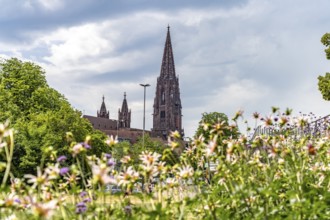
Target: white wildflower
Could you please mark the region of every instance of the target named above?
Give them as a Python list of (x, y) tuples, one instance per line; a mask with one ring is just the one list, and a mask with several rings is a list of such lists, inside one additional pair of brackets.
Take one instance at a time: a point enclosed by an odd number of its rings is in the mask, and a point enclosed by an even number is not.
[(187, 166), (179, 167), (178, 169), (178, 173), (179, 177), (183, 179), (187, 179), (193, 176), (194, 172), (193, 168), (188, 165)]

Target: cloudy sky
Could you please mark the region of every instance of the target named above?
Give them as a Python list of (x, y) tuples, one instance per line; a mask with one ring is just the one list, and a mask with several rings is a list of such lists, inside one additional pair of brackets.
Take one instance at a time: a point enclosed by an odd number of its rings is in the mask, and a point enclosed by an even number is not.
[(323, 100), (317, 88), (317, 77), (330, 70), (330, 61), (326, 60), (323, 45), (319, 42), (323, 34), (330, 31), (330, 1), (326, 0), (311, 1), (306, 0), (165, 0), (39, 0), (0, 0), (0, 58), (16, 57), (37, 63), (45, 69), (47, 79), (50, 85), (66, 96), (72, 106), (89, 115), (95, 115), (101, 104), (103, 94), (112, 119), (117, 117), (118, 108), (122, 105), (123, 92), (127, 92), (128, 105), (132, 110), (132, 127), (142, 128), (143, 100), (143, 88), (138, 84), (148, 83), (146, 106), (146, 128), (152, 128), (152, 110), (157, 78), (159, 74), (168, 23), (171, 28), (171, 35), (177, 74), (180, 80), (181, 97), (183, 108), (183, 123), (187, 136), (193, 136), (203, 112), (224, 112), (231, 118), (239, 108), (245, 111), (245, 119), (250, 119), (252, 113), (256, 111), (265, 115), (270, 113), (270, 106), (277, 106), (283, 109), (287, 107), (293, 108), (295, 113), (301, 112), (313, 112), (319, 115), (329, 114), (330, 103)]

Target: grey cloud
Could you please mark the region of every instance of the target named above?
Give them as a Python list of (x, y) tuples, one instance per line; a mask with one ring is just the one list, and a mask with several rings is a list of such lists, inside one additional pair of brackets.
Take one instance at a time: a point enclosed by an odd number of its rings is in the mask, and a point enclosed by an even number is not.
[(56, 10), (47, 10), (35, 1), (25, 1), (30, 3), (30, 8), (19, 2), (8, 0), (2, 0), (1, 5), (5, 6), (0, 9), (0, 14), (1, 40), (14, 42), (18, 42), (23, 40), (29, 42), (33, 41), (33, 36), (26, 36), (26, 32), (50, 31), (57, 28), (81, 24), (88, 22), (93, 22), (101, 20), (125, 16), (138, 11), (158, 10), (165, 11), (172, 13), (183, 8), (190, 8), (195, 9), (206, 8), (223, 7), (225, 8), (243, 4), (246, 0), (234, 1), (213, 1), (207, 2), (195, 0), (187, 0), (177, 1), (173, 0), (165, 1), (152, 1), (142, 0), (120, 1), (115, 0), (111, 1), (101, 0), (96, 2), (91, 0), (83, 0), (79, 1), (69, 0), (61, 1), (64, 5)]
[[(329, 71), (329, 61), (326, 61), (320, 39), (323, 33), (329, 31), (330, 21), (327, 11), (330, 5), (327, 1), (320, 1), (318, 6), (307, 1), (287, 1), (274, 2), (257, 0), (249, 1), (167, 1), (147, 1), (126, 1), (115, 2), (100, 1), (98, 5), (86, 0), (78, 3), (68, 0), (65, 7), (58, 11), (45, 11), (41, 8), (36, 9), (36, 14), (19, 10), (17, 15), (0, 18), (1, 33), (0, 42), (16, 41), (19, 48), (21, 42), (32, 42), (36, 34), (45, 35), (59, 27), (72, 27), (87, 23), (98, 23), (109, 21), (111, 25), (100, 34), (116, 46), (113, 51), (103, 51), (99, 55), (84, 57), (85, 60), (77, 60), (76, 68), (54, 71), (49, 78), (56, 89), (65, 94), (73, 105), (94, 114), (99, 107), (101, 94), (108, 96), (112, 114), (121, 104), (123, 91), (128, 91), (129, 105), (133, 106), (135, 125), (140, 127), (141, 105), (142, 92), (137, 83), (147, 80), (153, 86), (147, 91), (148, 113), (151, 116), (156, 79), (159, 74), (163, 48), (165, 40), (167, 21), (171, 26), (171, 34), (177, 73), (180, 78), (181, 97), (183, 106), (184, 126), (188, 135), (192, 135), (203, 112), (218, 111), (226, 113), (230, 118), (239, 107), (246, 111), (246, 119), (256, 110), (266, 115), (270, 110), (270, 106), (291, 107), (298, 111), (315, 111), (319, 114), (326, 114), (327, 102), (323, 101), (317, 90), (317, 75)], [(18, 50), (24, 57), (36, 60), (48, 67), (42, 57), (49, 57), (49, 46), (53, 45), (53, 41), (50, 45), (39, 45), (35, 48)], [(115, 58), (125, 61), (117, 66), (108, 66), (98, 70), (89, 69), (84, 63), (100, 63)], [(159, 20), (151, 21), (149, 17), (144, 18), (142, 13), (152, 12), (160, 14)], [(107, 38), (113, 30), (120, 32), (120, 39)], [(190, 18), (186, 13), (201, 13), (201, 19)], [(135, 12), (143, 17), (136, 21), (129, 19)], [(123, 55), (134, 53), (141, 54), (140, 57), (127, 57)], [(215, 16), (205, 16), (213, 13)], [(231, 11), (234, 6), (238, 8)], [(150, 120), (148, 126), (152, 126)], [(295, 6), (299, 2), (299, 7)]]

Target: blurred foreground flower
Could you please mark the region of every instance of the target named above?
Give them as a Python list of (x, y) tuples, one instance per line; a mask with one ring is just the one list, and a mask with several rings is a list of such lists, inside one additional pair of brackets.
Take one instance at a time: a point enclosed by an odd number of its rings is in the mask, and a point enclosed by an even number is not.
[(172, 147), (171, 148), (171, 150), (173, 150), (179, 147), (179, 143), (176, 141), (172, 141), (172, 139), (169, 135), (168, 140), (168, 146)]
[(76, 206), (76, 213), (79, 214), (85, 213), (87, 210), (87, 205), (83, 202), (79, 202)]
[(266, 117), (264, 120), (264, 125), (265, 127), (269, 127), (273, 125), (274, 123), (273, 124), (273, 119), (270, 117)]
[(56, 200), (52, 200), (48, 202), (33, 203), (32, 206), (33, 213), (37, 216), (42, 219), (49, 219), (54, 215), (54, 211), (57, 210), (57, 205), (58, 201)]
[(301, 128), (303, 128), (307, 126), (309, 122), (308, 118), (304, 116), (300, 116), (302, 117), (298, 117), (296, 120), (296, 125)]
[(67, 157), (63, 155), (62, 155), (58, 157), (57, 160), (58, 163), (62, 163), (66, 161), (67, 159)]
[(99, 165), (93, 164), (92, 167), (93, 179), (93, 183), (96, 184), (100, 183), (101, 185), (112, 184), (116, 184), (116, 182), (114, 178), (112, 176), (111, 178), (109, 173), (111, 170), (109, 167), (104, 164)]
[(42, 174), (40, 167), (37, 167), (37, 176), (35, 176), (31, 174), (25, 174), (24, 177), (26, 178), (28, 183), (32, 183), (33, 184), (32, 186), (33, 188), (37, 186), (40, 186), (45, 185), (43, 186), (49, 185), (48, 179), (46, 173)]
[(217, 146), (217, 135), (216, 135), (213, 140), (210, 141), (206, 147), (205, 151), (205, 155), (206, 157), (210, 157), (214, 152)]
[(118, 185), (125, 186), (130, 185), (128, 184), (133, 184), (138, 178), (139, 177), (139, 173), (134, 170), (132, 166), (129, 166), (126, 171), (120, 173), (118, 177)]
[(194, 173), (193, 168), (188, 165), (187, 166), (183, 166), (178, 168), (178, 173), (176, 174), (178, 174), (180, 178), (185, 179), (187, 179), (193, 176)]
[(69, 173), (70, 170), (69, 167), (64, 167), (62, 168), (61, 168), (59, 173), (62, 177), (63, 176)]
[(180, 133), (176, 130), (176, 131), (173, 132), (173, 130), (170, 135), (171, 137), (176, 139), (180, 139), (181, 137)]
[(238, 110), (235, 114), (235, 116), (231, 119), (234, 121), (238, 121), (236, 120), (240, 117), (244, 117), (243, 116), (244, 111), (242, 110)]
[(113, 135), (109, 136), (111, 137), (107, 137), (109, 138), (104, 142), (111, 147), (112, 147), (118, 143), (117, 135), (114, 139)]
[(258, 112), (254, 112), (253, 115), (254, 120), (255, 119), (259, 119), (260, 118), (260, 114)]
[(127, 163), (131, 162), (131, 157), (129, 156), (124, 156), (120, 161), (125, 164), (129, 164)]
[(48, 175), (48, 177), (51, 181), (53, 179), (57, 179), (59, 177), (60, 171), (59, 164), (57, 163), (56, 162), (55, 166), (49, 166), (45, 169), (45, 173), (49, 174)]
[(172, 188), (178, 185), (178, 181), (174, 178), (167, 178), (165, 182), (167, 187), (170, 188)]
[(141, 155), (140, 154), (140, 159), (142, 162), (143, 163), (147, 165), (155, 165), (158, 161), (161, 156), (161, 155), (155, 152), (152, 153), (148, 151), (143, 151)]
[(86, 151), (86, 148), (80, 143), (76, 144), (75, 144), (72, 149), (72, 156), (74, 157), (83, 152)]

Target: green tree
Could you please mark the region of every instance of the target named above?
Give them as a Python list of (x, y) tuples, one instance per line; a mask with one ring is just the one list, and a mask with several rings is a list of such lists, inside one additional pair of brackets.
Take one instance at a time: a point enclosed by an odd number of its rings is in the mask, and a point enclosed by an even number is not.
[(197, 138), (201, 136), (202, 135), (204, 139), (204, 142), (208, 143), (211, 140), (217, 135), (217, 139), (220, 145), (221, 145), (222, 140), (229, 138), (234, 138), (238, 137), (239, 133), (237, 127), (231, 126), (229, 124), (227, 115), (223, 113), (216, 112), (206, 113), (206, 112), (202, 114), (202, 118), (195, 134), (195, 138)]
[(160, 141), (154, 140), (146, 133), (144, 137), (145, 138), (143, 147), (143, 139), (141, 135), (139, 138), (138, 138), (136, 143), (132, 145), (132, 146), (129, 150), (129, 154), (130, 154), (135, 163), (139, 162), (139, 156), (143, 151), (147, 151), (156, 152), (161, 154), (163, 152), (165, 145)]
[(47, 148), (51, 146), (57, 155), (70, 155), (70, 146), (66, 139), (66, 132), (72, 132), (75, 142), (80, 142), (84, 141), (87, 135), (91, 135), (91, 141), (92, 149), (87, 153), (96, 153), (98, 156), (102, 151), (107, 152), (108, 149), (104, 141), (106, 136), (99, 131), (95, 131), (87, 120), (81, 117), (81, 112), (74, 110), (64, 96), (49, 86), (47, 83), (44, 70), (39, 66), (30, 62), (24, 62), (12, 57), (12, 59), (0, 61), (0, 121), (3, 122), (9, 119), (13, 128), (17, 131), (16, 137), (13, 163), (14, 165), (13, 170), (14, 174), (20, 176), (25, 173), (34, 173), (37, 165), (39, 165), (43, 157), (45, 163), (53, 158), (45, 154)]
[[(326, 76), (319, 76), (318, 79), (318, 84), (319, 90), (321, 93), (324, 99), (328, 101), (330, 100), (330, 73), (328, 72), (324, 75)], [(325, 52), (326, 54), (326, 58), (329, 59), (330, 59), (330, 33), (327, 33), (322, 36), (321, 41), (324, 46), (326, 46)]]
[(162, 155), (162, 160), (164, 160), (168, 165), (172, 165), (179, 161), (179, 157), (175, 152), (171, 151), (170, 147), (167, 144), (160, 140), (151, 138), (149, 134), (145, 134), (145, 138), (144, 145), (143, 147), (143, 141), (142, 136), (138, 139), (136, 143), (130, 148), (129, 153), (132, 157), (135, 163), (139, 162), (139, 155), (144, 151), (156, 152)]

